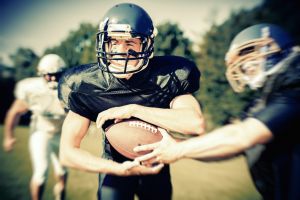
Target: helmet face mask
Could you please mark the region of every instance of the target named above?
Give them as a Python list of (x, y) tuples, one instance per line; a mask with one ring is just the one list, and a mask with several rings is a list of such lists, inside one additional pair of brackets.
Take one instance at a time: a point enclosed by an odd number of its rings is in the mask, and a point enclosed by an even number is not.
[(252, 89), (256, 89), (262, 86), (263, 82), (261, 81), (265, 80), (264, 74), (265, 72), (265, 65), (267, 57), (272, 54), (276, 53), (280, 51), (280, 49), (276, 43), (270, 38), (265, 38), (259, 39), (253, 41), (249, 41), (237, 48), (228, 52), (226, 56), (226, 60), (227, 68), (226, 75), (229, 82), (233, 88), (237, 92), (243, 92), (245, 85), (249, 85)]
[(64, 72), (65, 71), (61, 71), (56, 73), (51, 73), (43, 74), (44, 79), (47, 81), (47, 84), (50, 89), (57, 89), (59, 80), (62, 76)]
[[(148, 14), (141, 8), (132, 4), (119, 4), (109, 10), (105, 16), (105, 18), (100, 24), (96, 42), (97, 59), (99, 67), (104, 71), (111, 73), (119, 77), (129, 77), (125, 75), (136, 73), (146, 68), (150, 59), (153, 55), (153, 50), (154, 38), (156, 33), (152, 23), (152, 21)], [(140, 45), (139, 49), (129, 48), (125, 51), (119, 51), (112, 48), (112, 41), (126, 40), (134, 40), (138, 38)]]
[(290, 48), (291, 40), (286, 33), (274, 25), (264, 24), (258, 24), (250, 27), (244, 30), (237, 35), (232, 42), (225, 59), (227, 67), (226, 76), (230, 84), (235, 92), (242, 92), (247, 84), (252, 89), (256, 89), (262, 87), (270, 73), (276, 64), (283, 58), (282, 53), (285, 49)]

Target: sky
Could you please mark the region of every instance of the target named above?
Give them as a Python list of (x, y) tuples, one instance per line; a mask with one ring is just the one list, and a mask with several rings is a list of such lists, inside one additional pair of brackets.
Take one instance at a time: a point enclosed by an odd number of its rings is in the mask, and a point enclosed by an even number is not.
[(31, 48), (36, 53), (41, 56), (46, 48), (56, 46), (67, 37), (70, 31), (78, 29), (80, 23), (85, 22), (94, 24), (98, 24), (106, 11), (116, 4), (124, 2), (134, 3), (144, 8), (152, 18), (154, 24), (158, 25), (167, 21), (177, 23), (187, 37), (195, 42), (199, 42), (204, 33), (209, 30), (210, 26), (214, 23), (219, 24), (228, 18), (231, 12), (243, 9), (250, 9), (260, 4), (263, 0), (167, 0), (68, 0), (1, 0), (0, 9), (0, 56), (5, 64), (10, 64), (8, 55), (15, 53), (18, 47)]

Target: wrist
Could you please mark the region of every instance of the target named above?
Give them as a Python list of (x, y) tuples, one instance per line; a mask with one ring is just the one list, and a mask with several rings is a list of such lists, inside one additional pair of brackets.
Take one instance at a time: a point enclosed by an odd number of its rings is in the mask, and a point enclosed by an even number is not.
[(112, 160), (107, 160), (108, 162), (107, 161), (107, 166), (105, 170), (104, 171), (105, 174), (112, 174), (116, 175), (120, 173), (120, 169), (118, 168), (120, 168), (120, 164)]
[(176, 148), (178, 153), (177, 154), (177, 160), (184, 158), (186, 158), (186, 154), (185, 150), (184, 145), (182, 142), (178, 142), (177, 145), (177, 147)]
[(13, 139), (14, 137), (11, 133), (9, 134), (5, 134), (4, 137), (5, 140)]

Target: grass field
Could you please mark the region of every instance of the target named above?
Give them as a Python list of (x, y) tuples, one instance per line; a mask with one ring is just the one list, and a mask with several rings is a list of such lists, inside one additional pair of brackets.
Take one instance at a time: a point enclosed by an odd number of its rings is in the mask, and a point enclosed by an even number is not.
[[(244, 157), (240, 156), (233, 159), (224, 161), (205, 163), (194, 160), (182, 160), (171, 165), (171, 169), (174, 193), (173, 200), (259, 200), (260, 196), (255, 189), (251, 181), (249, 173), (246, 166)], [(0, 150), (0, 200), (25, 200), (29, 199), (28, 183), (31, 175), (31, 167), (28, 150), (28, 127), (18, 127), (15, 132), (17, 139), (17, 143), (13, 152), (9, 153), (4, 153), (2, 147)], [(67, 200), (96, 200), (97, 180), (97, 174), (88, 173), (70, 169), (67, 187)], [(81, 147), (96, 155), (100, 155), (101, 149), (101, 135), (93, 130), (84, 138), (84, 140)], [(54, 181), (51, 168), (44, 197), (45, 200), (53, 199), (52, 188)], [(0, 125), (0, 141), (2, 146), (3, 131), (3, 127)]]

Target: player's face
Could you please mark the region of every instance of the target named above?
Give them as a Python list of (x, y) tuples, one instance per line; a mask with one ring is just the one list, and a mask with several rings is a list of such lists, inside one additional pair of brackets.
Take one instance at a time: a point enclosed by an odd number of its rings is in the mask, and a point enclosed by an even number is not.
[[(112, 53), (127, 53), (130, 49), (136, 52), (140, 52), (141, 48), (141, 40), (138, 38), (122, 39), (118, 39), (112, 38), (110, 41), (109, 47), (109, 51)], [(111, 62), (113, 65), (120, 66), (125, 66), (126, 62), (125, 60), (111, 60)], [(139, 60), (129, 60), (127, 64), (127, 65), (135, 67), (138, 64)], [(126, 55), (113, 55), (112, 58), (126, 58)], [(129, 58), (134, 58), (134, 56), (130, 55), (129, 54)]]
[(242, 67), (242, 71), (244, 72), (244, 75), (250, 78), (252, 78), (263, 72), (263, 65), (262, 67), (263, 60), (261, 59), (259, 60), (253, 60), (246, 62), (245, 63)]
[(45, 74), (44, 77), (47, 82), (56, 81), (57, 83), (56, 77), (49, 74)]
[(59, 78), (61, 77), (62, 73), (63, 72), (60, 72), (56, 73), (52, 73), (54, 74), (48, 73), (50, 74), (44, 74), (43, 76), (45, 80), (46, 80), (49, 87), (49, 88), (54, 89), (56, 89), (58, 85)]

